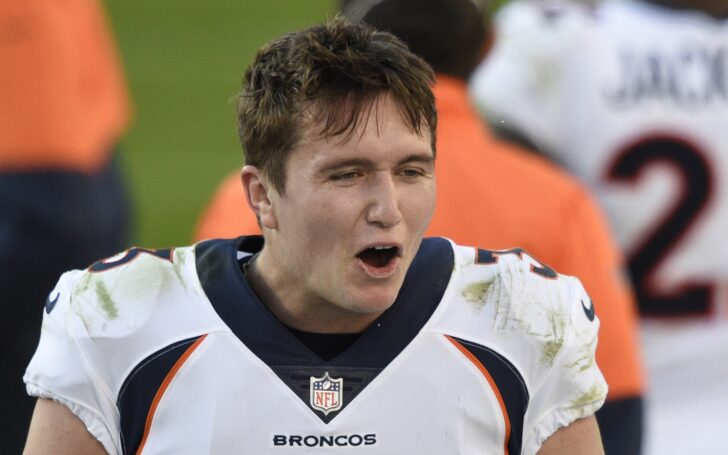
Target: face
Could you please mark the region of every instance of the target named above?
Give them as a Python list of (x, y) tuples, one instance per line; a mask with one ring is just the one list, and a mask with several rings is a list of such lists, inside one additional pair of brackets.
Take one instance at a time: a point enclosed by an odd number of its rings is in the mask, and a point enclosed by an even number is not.
[(418, 136), (402, 118), (395, 102), (383, 94), (348, 140), (341, 137), (318, 138), (316, 125), (308, 129), (302, 140), (292, 152), (287, 162), (285, 195), (280, 195), (268, 184), (266, 188), (267, 204), (259, 214), (266, 239), (265, 247), (259, 259), (259, 270), (281, 307), (273, 310), (284, 322), (300, 329), (322, 332), (362, 330), (394, 302), (432, 215), (435, 201), (434, 162), (429, 130), (425, 127)]

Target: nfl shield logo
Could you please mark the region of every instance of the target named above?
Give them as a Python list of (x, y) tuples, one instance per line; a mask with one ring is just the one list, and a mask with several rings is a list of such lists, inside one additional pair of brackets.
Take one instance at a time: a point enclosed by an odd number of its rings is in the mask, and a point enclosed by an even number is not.
[(319, 378), (315, 377), (310, 377), (310, 403), (311, 407), (322, 412), (326, 415), (341, 408), (343, 399), (343, 378), (336, 379), (332, 379), (326, 371), (324, 376)]

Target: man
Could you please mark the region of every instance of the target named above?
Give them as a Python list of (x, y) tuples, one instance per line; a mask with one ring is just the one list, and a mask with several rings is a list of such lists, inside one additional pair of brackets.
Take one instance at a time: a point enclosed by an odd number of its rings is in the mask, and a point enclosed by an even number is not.
[(47, 304), (41, 343), (25, 377), (30, 393), (40, 398), (30, 431), (27, 453), (276, 453), (287, 448), (306, 453), (463, 453), (586, 454), (603, 453), (593, 413), (605, 399), (606, 385), (593, 359), (598, 323), (591, 303), (576, 278), (559, 275), (519, 250), (500, 252), (461, 247), (441, 238), (421, 240), (434, 210), (435, 110), (430, 67), (391, 35), (337, 18), (328, 24), (288, 34), (262, 48), (249, 69), (238, 102), (239, 134), (247, 157), (242, 176), (247, 202), (259, 220), (264, 236), (203, 242), (194, 247), (171, 250), (134, 249), (63, 276)]
[[(469, 0), (384, 0), (373, 5), (357, 0), (348, 2), (344, 9), (347, 14), (401, 37), (412, 50), (433, 66), (437, 79), (434, 89), (438, 114), (437, 205), (427, 234), (445, 236), (463, 244), (485, 245), (489, 248), (504, 249), (519, 245), (562, 272), (578, 276), (594, 301), (601, 323), (597, 360), (610, 387), (607, 402), (597, 414), (607, 454), (623, 455), (640, 452), (641, 436), (643, 378), (636, 340), (636, 325), (632, 295), (621, 274), (622, 260), (606, 227), (606, 222), (593, 201), (579, 185), (553, 166), (514, 147), (495, 140), (482, 126), (468, 99), (466, 81), (480, 60), (485, 43), (486, 31), (478, 8)], [(246, 203), (238, 174), (224, 181), (199, 224), (198, 239), (259, 233), (257, 220), (252, 212), (240, 210)]]
[(43, 302), (61, 273), (72, 268), (83, 267), (100, 257), (107, 256), (128, 246), (130, 218), (128, 196), (116, 156), (116, 146), (129, 121), (128, 97), (122, 72), (101, 5), (96, 0), (40, 1), (29, 2), (0, 1), (0, 272), (0, 298), (3, 314), (0, 330), (3, 353), (0, 386), (3, 396), (0, 412), (0, 447), (3, 453), (21, 453), (35, 402), (25, 392), (21, 378), (38, 342)]
[(516, 2), (502, 11), (495, 48), (474, 81), (473, 92), (493, 124), (508, 128), (511, 136), (523, 136), (583, 180), (600, 197), (620, 241), (628, 253), (630, 269), (637, 293), (649, 379), (646, 454), (723, 453), (728, 444), (725, 426), (728, 421), (728, 341), (728, 253), (728, 145), (724, 132), (728, 119), (728, 1), (655, 1), (609, 0), (588, 5), (566, 2)]

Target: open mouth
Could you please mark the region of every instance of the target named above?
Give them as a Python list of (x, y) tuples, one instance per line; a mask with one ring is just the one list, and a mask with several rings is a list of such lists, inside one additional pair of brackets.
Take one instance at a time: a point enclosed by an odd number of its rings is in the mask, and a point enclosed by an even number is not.
[(399, 248), (394, 246), (373, 246), (375, 247), (368, 248), (360, 252), (357, 256), (360, 259), (367, 265), (374, 268), (382, 268), (388, 266), (398, 256)]

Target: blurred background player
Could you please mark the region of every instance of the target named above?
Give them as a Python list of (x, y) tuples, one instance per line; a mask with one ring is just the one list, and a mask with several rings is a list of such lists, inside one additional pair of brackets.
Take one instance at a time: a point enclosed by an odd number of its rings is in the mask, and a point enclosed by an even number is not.
[[(607, 453), (622, 454), (635, 453), (640, 445), (642, 377), (636, 340), (632, 294), (620, 276), (621, 258), (606, 227), (606, 222), (586, 192), (570, 178), (543, 160), (508, 144), (496, 141), (484, 128), (468, 99), (466, 80), (479, 62), (486, 45), (486, 32), (480, 11), (471, 0), (387, 0), (371, 6), (355, 0), (344, 5), (344, 12), (398, 36), (434, 67), (438, 77), (434, 88), (438, 111), (437, 206), (427, 235), (442, 235), (463, 243), (480, 244), (494, 249), (521, 246), (561, 272), (578, 276), (594, 301), (602, 323), (597, 359), (610, 387), (607, 404), (597, 413)], [(260, 233), (253, 211), (239, 209), (247, 205), (238, 172), (224, 180), (199, 224), (198, 239)]]
[(523, 137), (579, 177), (596, 192), (607, 212), (620, 242), (626, 249), (643, 323), (642, 329), (649, 384), (646, 454), (723, 453), (728, 447), (728, 304), (728, 139), (724, 131), (728, 122), (728, 1), (643, 1), (615, 0), (586, 4), (563, 2), (516, 2), (505, 8), (499, 16), (496, 46), (473, 82), (473, 93), (493, 125), (504, 127), (511, 138)]
[(73, 268), (84, 268), (95, 260), (127, 247), (129, 224), (128, 201), (114, 152), (116, 143), (127, 125), (128, 102), (122, 75), (103, 12), (96, 0), (42, 1), (29, 2), (0, 2), (0, 269), (0, 298), (3, 310), (2, 327), (3, 364), (0, 382), (3, 392), (0, 431), (0, 452), (21, 453), (34, 402), (26, 395), (22, 375), (38, 342), (43, 303), (61, 272)]

